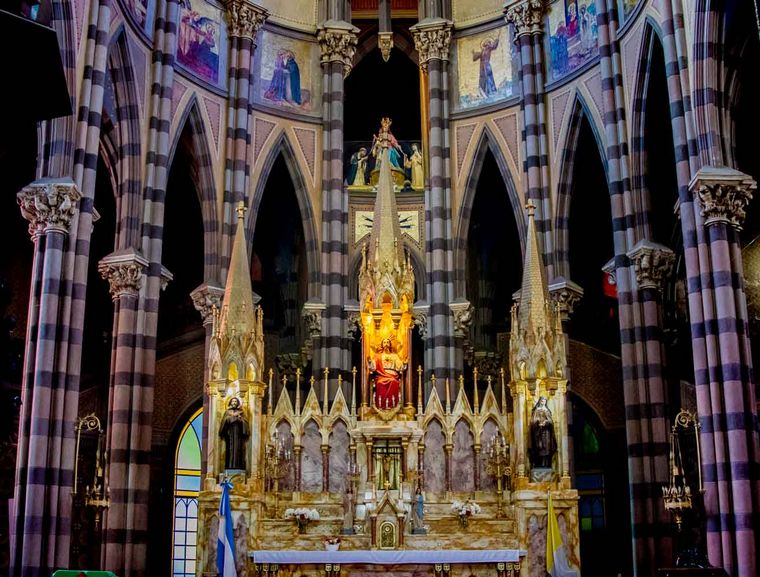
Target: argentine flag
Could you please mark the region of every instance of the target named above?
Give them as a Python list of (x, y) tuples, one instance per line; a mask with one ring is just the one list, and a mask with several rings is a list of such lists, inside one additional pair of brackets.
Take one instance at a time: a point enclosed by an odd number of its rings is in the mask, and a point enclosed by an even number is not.
[(235, 557), (235, 547), (233, 531), (233, 526), (230, 503), (230, 491), (233, 485), (228, 481), (222, 482), (222, 494), (219, 511), (218, 541), (217, 556), (216, 563), (219, 577), (237, 577)]
[(552, 577), (577, 577), (578, 574), (576, 570), (570, 568), (568, 564), (565, 547), (562, 541), (557, 518), (554, 511), (551, 494), (549, 492), (548, 503), (547, 528), (546, 549), (546, 571)]

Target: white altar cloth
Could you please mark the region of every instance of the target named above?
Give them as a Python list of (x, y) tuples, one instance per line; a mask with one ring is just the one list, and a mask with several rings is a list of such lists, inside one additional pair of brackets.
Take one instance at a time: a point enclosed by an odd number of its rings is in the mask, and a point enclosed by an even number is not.
[(516, 563), (527, 553), (521, 550), (503, 549), (491, 549), (489, 550), (378, 550), (324, 551), (270, 550), (251, 551), (249, 555), (254, 563), (287, 564), (363, 564), (393, 565), (398, 564), (462, 564), (485, 563)]

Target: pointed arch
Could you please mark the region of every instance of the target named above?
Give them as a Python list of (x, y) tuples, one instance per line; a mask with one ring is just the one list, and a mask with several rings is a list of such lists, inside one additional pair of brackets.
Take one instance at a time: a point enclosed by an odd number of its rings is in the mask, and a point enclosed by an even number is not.
[(116, 248), (120, 249), (138, 245), (140, 234), (141, 210), (141, 133), (138, 90), (136, 85), (132, 58), (123, 22), (114, 35), (109, 46), (107, 69), (113, 89), (115, 118), (112, 118), (114, 138), (118, 148), (117, 160), (113, 165), (115, 177), (114, 190), (117, 197), (117, 218), (118, 222)]
[(557, 204), (555, 224), (556, 276), (570, 278), (569, 254), (569, 222), (574, 166), (581, 128), (584, 121), (588, 123), (594, 136), (600, 158), (604, 167), (606, 181), (609, 185), (607, 160), (600, 130), (595, 124), (589, 107), (583, 95), (576, 91), (569, 119), (565, 137), (565, 143), (560, 152), (561, 159), (557, 189)]
[[(423, 255), (408, 243), (404, 244), (408, 250), (411, 258), (416, 286), (415, 297), (417, 302), (426, 300), (427, 293), (426, 289), (427, 287), (426, 282), (427, 274)], [(357, 299), (359, 292), (358, 280), (359, 278), (359, 268), (361, 264), (361, 250), (357, 247), (350, 259), (348, 270), (348, 299)], [(360, 241), (360, 243), (364, 242), (367, 237), (363, 237)]]
[[(353, 61), (353, 67), (355, 68), (363, 58), (373, 51), (378, 45), (378, 26), (372, 26), (360, 35), (359, 41)], [(394, 48), (405, 55), (416, 64), (419, 64), (419, 56), (412, 38), (407, 35), (405, 30), (401, 29), (393, 29), (394, 34), (393, 38), (394, 44)]]
[(292, 144), (285, 131), (282, 131), (275, 140), (262, 164), (260, 174), (255, 186), (248, 216), (247, 230), (248, 234), (249, 254), (253, 238), (260, 207), (269, 177), (276, 160), (282, 156), (293, 184), (294, 190), (302, 221), (308, 270), (308, 298), (320, 298), (320, 276), (319, 267), (320, 259), (316, 223), (308, 187), (303, 176), (303, 169), (299, 163)]
[(509, 200), (513, 213), (522, 251), (525, 245), (525, 222), (519, 195), (510, 171), (509, 166), (495, 136), (487, 125), (483, 130), (479, 138), (467, 178), (458, 215), (455, 251), (455, 293), (460, 297), (464, 297), (466, 290), (466, 268), (467, 250), (471, 216), (478, 184), (487, 152), (490, 151), (495, 159), (508, 194)]
[(167, 166), (171, 167), (178, 147), (185, 129), (190, 130), (190, 146), (188, 152), (193, 160), (192, 166), (193, 180), (196, 184), (203, 222), (204, 254), (204, 278), (216, 281), (219, 274), (218, 245), (218, 221), (216, 205), (216, 194), (212, 158), (210, 150), (208, 132), (196, 94), (192, 94), (179, 120), (172, 144), (170, 148)]

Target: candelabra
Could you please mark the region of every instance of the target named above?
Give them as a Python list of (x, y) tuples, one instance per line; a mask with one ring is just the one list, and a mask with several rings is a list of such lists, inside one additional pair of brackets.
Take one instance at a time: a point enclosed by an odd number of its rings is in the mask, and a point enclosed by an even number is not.
[(292, 453), (279, 436), (278, 432), (275, 430), (265, 448), (265, 470), (266, 476), (274, 493), (275, 499), (274, 512), (273, 517), (278, 517), (279, 495), (279, 488), (280, 480), (286, 475), (289, 470), (292, 459)]
[(102, 511), (110, 506), (109, 491), (105, 477), (105, 462), (107, 457), (103, 445), (104, 435), (99, 418), (94, 413), (78, 418), (75, 427), (76, 438), (74, 472), (74, 494), (78, 494), (79, 453), (82, 434), (95, 432), (97, 436), (97, 441), (92, 485), (86, 485), (82, 498), (84, 506), (94, 508), (94, 524), (96, 529), (100, 524)]
[(497, 486), (497, 517), (501, 517), (503, 513), (502, 496), (505, 480), (508, 489), (510, 483), (512, 472), (509, 454), (509, 446), (500, 431), (492, 436), (488, 442), (484, 457), (486, 468), (486, 472), (495, 479)]
[(701, 473), (701, 459), (699, 437), (699, 423), (694, 414), (681, 410), (676, 417), (670, 433), (669, 478), (668, 486), (662, 487), (664, 507), (672, 516), (676, 526), (677, 538), (677, 549), (676, 567), (710, 567), (700, 537), (703, 532), (698, 527), (703, 514), (702, 507), (703, 487)]

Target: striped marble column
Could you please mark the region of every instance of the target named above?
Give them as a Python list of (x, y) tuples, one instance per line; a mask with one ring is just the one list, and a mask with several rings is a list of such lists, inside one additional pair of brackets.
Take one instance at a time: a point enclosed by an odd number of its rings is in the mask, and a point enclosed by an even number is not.
[(149, 533), (150, 456), (152, 435), (153, 389), (155, 374), (155, 354), (159, 290), (172, 276), (161, 265), (161, 256), (165, 198), (168, 173), (170, 119), (179, 8), (178, 0), (160, 0), (157, 4), (156, 28), (151, 75), (153, 82), (149, 107), (146, 163), (144, 178), (140, 235), (134, 241), (139, 245), (120, 249), (101, 261), (101, 272), (109, 281), (115, 303), (108, 424), (106, 443), (109, 456), (107, 477), (111, 505), (104, 515), (101, 566), (123, 577), (145, 576)]
[[(63, 300), (61, 292), (66, 252), (69, 248), (72, 220), (76, 218), (81, 195), (72, 179), (46, 180), (42, 179), (24, 188), (17, 196), (23, 216), (30, 222), (29, 230), (34, 244), (32, 291), (30, 302), (20, 425), (18, 444), (11, 569), (12, 575), (49, 575), (49, 571), (68, 562), (70, 539), (71, 492), (73, 488), (73, 449), (67, 439), (72, 439), (79, 390), (67, 390), (58, 380), (58, 336), (63, 330)], [(73, 401), (73, 419), (69, 407)]]
[(537, 208), (535, 222), (540, 241), (540, 247), (549, 279), (554, 278), (554, 244), (551, 220), (552, 213), (551, 204), (546, 116), (543, 44), (544, 20), (548, 3), (543, 0), (524, 0), (505, 9), (505, 21), (513, 26), (513, 39), (519, 47), (519, 63), (518, 74), (522, 96), (520, 104), (522, 116), (522, 140), (524, 148), (524, 159), (523, 167), (526, 199), (532, 199)]
[[(74, 440), (73, 432), (78, 412), (81, 348), (90, 236), (92, 229), (93, 202), (107, 54), (107, 42), (110, 19), (110, 0), (100, 0), (89, 4), (81, 77), (77, 77), (75, 62), (76, 49), (72, 42), (74, 21), (70, 6), (64, 5), (53, 14), (53, 25), (58, 33), (65, 73), (72, 101), (78, 96), (77, 115), (45, 122), (40, 131), (39, 180), (19, 195), (23, 216), (35, 220), (33, 276), (27, 332), (22, 415), (20, 419), (15, 490), (11, 529), (11, 572), (13, 576), (47, 576), (54, 569), (68, 565), (71, 535), (71, 493), (73, 489)], [(33, 206), (24, 206), (31, 194), (38, 196)]]
[(661, 488), (668, 481), (668, 400), (663, 368), (666, 362), (663, 345), (662, 324), (661, 282), (672, 264), (672, 254), (667, 248), (649, 241), (645, 215), (639, 202), (635, 202), (632, 190), (622, 73), (615, 0), (597, 0), (600, 60), (608, 174), (613, 225), (614, 265), (617, 286), (622, 358), (633, 537), (633, 556), (636, 576), (654, 575), (656, 568), (672, 564), (672, 545), (669, 528), (670, 519), (664, 509)]
[[(699, 170), (691, 182), (690, 190), (700, 209), (707, 240), (699, 249), (711, 266), (709, 274), (702, 273), (701, 322), (691, 318), (693, 340), (702, 345), (694, 350), (697, 393), (697, 408), (700, 418), (705, 510), (707, 515), (707, 548), (711, 563), (722, 567), (733, 577), (749, 577), (757, 573), (758, 515), (760, 508), (760, 457), (755, 384), (753, 380), (741, 247), (738, 233), (744, 221), (746, 207), (757, 185), (748, 175), (726, 167), (705, 166)], [(687, 269), (690, 285), (693, 276)]]
[(350, 368), (350, 341), (347, 335), (344, 306), (347, 296), (347, 257), (348, 195), (343, 186), (343, 157), (344, 79), (350, 72), (356, 48), (358, 29), (346, 21), (329, 20), (319, 27), (318, 38), (321, 51), (321, 61), (323, 77), (323, 140), (322, 163), (322, 279), (324, 312), (322, 318), (322, 331), (319, 339), (320, 353), (313, 356), (313, 369), (317, 371), (324, 367), (330, 368), (330, 385), (331, 395), (336, 391), (338, 371), (345, 371), (344, 380), (349, 377), (347, 372)]
[(247, 0), (226, 0), (225, 5), (227, 14), (230, 49), (228, 76), (229, 87), (225, 151), (224, 204), (222, 227), (224, 253), (220, 278), (225, 278), (234, 234), (234, 224), (237, 220), (234, 216), (234, 207), (242, 200), (247, 200), (247, 196), (250, 168), (251, 120), (253, 81), (253, 59), (258, 31), (268, 16), (268, 11)]
[[(434, 374), (442, 385), (446, 377), (455, 378), (457, 357), (455, 353), (454, 316), (450, 305), (454, 300), (453, 281), (453, 243), (451, 233), (451, 192), (448, 171), (449, 152), (448, 93), (447, 78), (452, 21), (437, 17), (429, 17), (411, 27), (422, 70), (427, 79), (428, 93), (421, 98), (427, 98), (429, 114), (429, 165), (428, 184), (425, 189), (425, 212), (426, 226), (425, 249), (426, 255), (429, 310), (427, 314), (427, 336), (425, 340), (425, 382)], [(461, 306), (458, 315), (466, 308)]]

